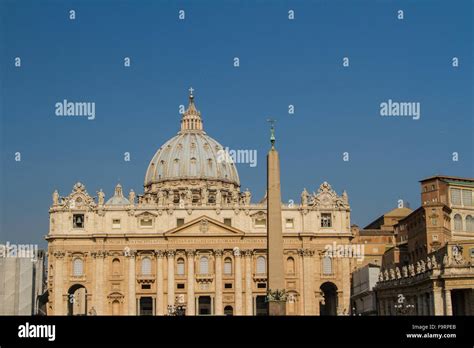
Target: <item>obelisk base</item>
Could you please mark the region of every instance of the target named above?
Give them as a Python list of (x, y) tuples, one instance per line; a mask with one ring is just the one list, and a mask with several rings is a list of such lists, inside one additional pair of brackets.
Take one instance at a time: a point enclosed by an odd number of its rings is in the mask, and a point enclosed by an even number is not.
[(269, 315), (272, 316), (285, 316), (286, 314), (286, 301), (269, 301), (268, 303), (268, 307)]

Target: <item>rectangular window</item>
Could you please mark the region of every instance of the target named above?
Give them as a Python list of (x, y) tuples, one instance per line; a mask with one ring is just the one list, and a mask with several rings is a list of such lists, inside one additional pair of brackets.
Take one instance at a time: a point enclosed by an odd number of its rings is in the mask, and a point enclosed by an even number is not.
[(462, 190), (462, 197), (463, 205), (466, 206), (472, 206), (473, 204), (473, 202), (472, 191), (468, 190)]
[(224, 218), (224, 224), (228, 226), (232, 226), (232, 219), (230, 218)]
[(141, 287), (141, 289), (146, 290), (147, 290), (151, 289), (151, 285), (149, 284), (142, 284)]
[(225, 289), (232, 289), (232, 283), (225, 283)]
[(451, 204), (456, 205), (461, 205), (461, 190), (459, 189), (455, 189), (453, 188), (450, 190), (451, 194)]
[(121, 220), (119, 219), (113, 219), (112, 222), (112, 228), (115, 229), (120, 229), (121, 227)]
[(180, 275), (185, 275), (185, 267), (184, 262), (182, 262), (178, 261), (177, 268), (177, 274)]
[(322, 213), (321, 216), (321, 227), (332, 227), (331, 214), (329, 213)]
[(184, 224), (184, 218), (178, 218), (177, 221), (177, 227), (183, 226)]
[(74, 214), (73, 217), (73, 228), (84, 228), (84, 214)]
[(471, 248), (470, 250), (470, 254), (471, 258), (474, 258), (474, 248)]
[(260, 228), (265, 228), (266, 226), (266, 219), (264, 218), (259, 218), (255, 219), (255, 227)]
[(257, 286), (257, 288), (266, 288), (266, 283), (258, 283)]
[(140, 220), (140, 227), (148, 228), (153, 226), (153, 220), (150, 218), (143, 218), (141, 219)]
[(285, 223), (285, 227), (290, 229), (294, 228), (294, 219), (290, 218), (288, 219), (286, 219)]
[(185, 289), (185, 284), (183, 283), (178, 283), (177, 285), (177, 289)]

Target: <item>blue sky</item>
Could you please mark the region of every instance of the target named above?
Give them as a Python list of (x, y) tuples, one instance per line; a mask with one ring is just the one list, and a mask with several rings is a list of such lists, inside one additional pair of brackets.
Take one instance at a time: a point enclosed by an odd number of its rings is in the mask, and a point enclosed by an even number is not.
[[(420, 204), (418, 179), (437, 174), (473, 177), (473, 1), (99, 1), (10, 1), (0, 0), (0, 125), (1, 129), (0, 240), (45, 245), (44, 237), (48, 230), (48, 211), (53, 190), (58, 189), (61, 195), (67, 195), (75, 182), (82, 181), (92, 195), (101, 188), (110, 196), (119, 179), (127, 193), (130, 188), (141, 193), (146, 168), (155, 151), (179, 130), (178, 105), (187, 103), (187, 88), (194, 86), (197, 107), (202, 111), (206, 133), (232, 149), (257, 149), (258, 165), (254, 169), (244, 164), (238, 166), (242, 187), (252, 190), (254, 202), (263, 196), (265, 189), (265, 156), (269, 146), (267, 117), (276, 118), (277, 144), (281, 158), (283, 200), (298, 200), (303, 187), (314, 192), (323, 181), (328, 181), (338, 193), (347, 190), (352, 209), (352, 222), (362, 226), (396, 206), (398, 199), (405, 199), (414, 208)], [(96, 119), (55, 117), (55, 103), (63, 100), (96, 102)], [(416, 121), (405, 117), (380, 117), (380, 103), (389, 100), (421, 103), (421, 119)], [(131, 57), (131, 68), (123, 68), (123, 57)], [(131, 152), (131, 162), (123, 162), (123, 152)], [(180, 8), (186, 11), (185, 21), (177, 19)], [(349, 68), (342, 67), (342, 57), (350, 58)], [(21, 69), (14, 66), (14, 57), (21, 57)], [(459, 57), (459, 67), (452, 68), (452, 57)], [(288, 115), (288, 104), (295, 105), (295, 115)], [(233, 67), (233, 57), (240, 58), (240, 68)], [(459, 162), (452, 162), (452, 152), (459, 152)], [(73, 22), (68, 18), (71, 8), (77, 12)], [(292, 22), (287, 18), (290, 8), (296, 12)], [(397, 20), (398, 9), (404, 10), (404, 20)], [(21, 152), (22, 162), (14, 161), (15, 152)], [(349, 162), (342, 161), (342, 152), (349, 152)]]

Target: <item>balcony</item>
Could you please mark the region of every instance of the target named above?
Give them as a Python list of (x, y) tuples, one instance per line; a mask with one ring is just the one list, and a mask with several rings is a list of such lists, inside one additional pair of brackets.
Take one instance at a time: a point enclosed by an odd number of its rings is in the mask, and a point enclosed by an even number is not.
[(265, 273), (254, 273), (253, 276), (253, 280), (256, 282), (266, 282), (267, 280), (267, 274)]
[(84, 275), (81, 275), (77, 276), (70, 276), (70, 281), (73, 282), (85, 282), (86, 280), (86, 276)]
[(196, 281), (199, 283), (212, 283), (213, 279), (214, 279), (214, 275), (212, 274), (196, 274)]
[(155, 277), (152, 275), (138, 275), (137, 278), (137, 282), (140, 284), (151, 284), (155, 282)]

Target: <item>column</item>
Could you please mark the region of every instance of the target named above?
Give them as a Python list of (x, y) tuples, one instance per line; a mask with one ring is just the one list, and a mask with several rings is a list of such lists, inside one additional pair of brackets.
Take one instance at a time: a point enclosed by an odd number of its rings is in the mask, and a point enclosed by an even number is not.
[(215, 277), (216, 281), (215, 286), (215, 315), (224, 315), (223, 309), (223, 305), (222, 298), (223, 294), (222, 283), (222, 260), (223, 250), (219, 249), (214, 250), (215, 260)]
[(303, 292), (305, 300), (304, 315), (315, 315), (315, 310), (313, 302), (313, 283), (311, 261), (311, 256), (314, 255), (314, 251), (309, 249), (300, 249), (299, 251), (303, 257), (304, 287)]
[[(304, 288), (305, 290), (304, 283), (304, 277), (303, 258), (303, 254), (302, 250), (304, 249), (299, 249), (298, 252), (299, 257), (298, 260), (298, 265), (299, 283), (300, 303), (299, 314), (304, 316), (305, 312), (305, 303)], [(319, 297), (317, 300), (319, 301)]]
[(417, 298), (416, 303), (416, 315), (420, 316), (421, 314), (422, 316), (422, 295), (417, 295), (416, 298)]
[(431, 293), (429, 293), (427, 294), (428, 306), (428, 315), (434, 315), (434, 299)]
[(246, 280), (245, 287), (245, 308), (246, 306), (245, 314), (248, 315), (253, 315), (253, 311), (252, 290), (252, 281), (253, 283), (252, 274), (252, 257), (253, 251), (249, 249), (248, 250), (244, 250), (245, 260), (245, 282)]
[(186, 311), (187, 315), (195, 315), (196, 302), (195, 298), (194, 287), (195, 282), (194, 267), (194, 259), (195, 251), (190, 249), (186, 250), (187, 260), (187, 307)]
[(422, 302), (422, 315), (429, 315), (429, 310), (427, 302), (427, 297), (425, 293), (423, 293), (422, 296), (423, 301)]
[(165, 315), (164, 306), (165, 306), (164, 299), (164, 287), (163, 266), (163, 262), (164, 252), (161, 250), (156, 250), (155, 253), (157, 262), (156, 267), (156, 292), (157, 290), (156, 297), (156, 315)]
[(128, 311), (128, 315), (137, 315), (136, 308), (136, 268), (135, 261), (136, 251), (127, 250), (128, 261), (129, 265), (129, 273), (128, 277), (129, 282)]
[(103, 292), (105, 288), (104, 279), (104, 259), (106, 255), (104, 251), (98, 251), (93, 254), (95, 266), (95, 274), (96, 280), (95, 278), (94, 302), (95, 306), (94, 307), (98, 315), (105, 315), (103, 307), (104, 299)]
[(446, 289), (444, 290), (445, 304), (445, 315), (449, 315), (452, 316), (453, 314), (452, 310), (451, 291), (450, 289)]
[(54, 306), (53, 311), (54, 315), (67, 315), (66, 311), (64, 310), (63, 289), (65, 281), (63, 277), (63, 265), (65, 253), (61, 251), (57, 251), (53, 253), (55, 258), (54, 275), (54, 290), (53, 288), (54, 296)]
[(341, 260), (342, 264), (342, 292), (340, 298), (341, 300), (338, 304), (341, 313), (346, 313), (346, 314), (350, 313), (350, 285), (351, 279), (349, 258), (344, 258)]
[(167, 255), (168, 265), (168, 270), (167, 274), (168, 278), (168, 290), (167, 294), (168, 304), (169, 305), (173, 306), (175, 303), (174, 286), (175, 288), (174, 273), (175, 273), (174, 268), (174, 261), (175, 251), (173, 250), (167, 250), (166, 255)]
[(235, 315), (242, 315), (242, 281), (241, 258), (241, 254), (240, 250), (237, 246), (234, 250), (235, 270)]
[(433, 315), (443, 315), (444, 312), (442, 294), (441, 289), (435, 288), (433, 291), (434, 311)]

